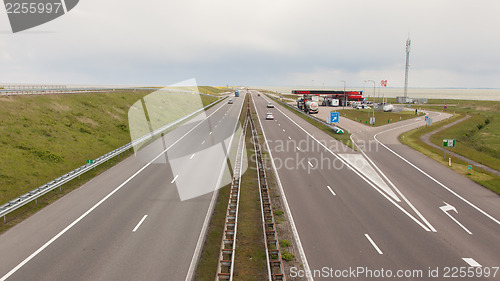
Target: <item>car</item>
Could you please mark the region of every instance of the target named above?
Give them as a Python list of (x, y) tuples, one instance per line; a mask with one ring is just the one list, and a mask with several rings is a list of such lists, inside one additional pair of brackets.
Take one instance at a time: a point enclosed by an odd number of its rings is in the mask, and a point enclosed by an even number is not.
[(260, 93), (259, 93), (256, 95), (260, 96)]
[(267, 105), (267, 108), (274, 108), (274, 105), (273, 104), (269, 102)]
[(233, 100), (231, 98), (228, 102), (228, 104), (233, 104)]
[(266, 116), (266, 120), (274, 120), (274, 115), (271, 113), (267, 113)]
[(365, 105), (359, 105), (355, 108), (358, 109), (371, 109), (369, 106)]

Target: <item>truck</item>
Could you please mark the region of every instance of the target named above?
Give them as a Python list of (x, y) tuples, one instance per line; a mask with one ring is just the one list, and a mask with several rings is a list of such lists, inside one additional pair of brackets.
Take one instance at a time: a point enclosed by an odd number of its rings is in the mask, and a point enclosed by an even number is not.
[(339, 99), (335, 99), (331, 97), (325, 97), (323, 100), (322, 105), (325, 106), (329, 106), (338, 107), (339, 105)]
[(298, 108), (303, 111), (310, 114), (317, 113), (318, 113), (318, 102), (311, 99), (307, 97), (301, 97), (297, 99), (297, 108)]
[(316, 115), (318, 112), (318, 102), (310, 100), (307, 100), (305, 103), (305, 112), (311, 114), (315, 113)]
[(239, 97), (239, 92), (237, 89), (234, 94), (236, 96), (234, 97)]

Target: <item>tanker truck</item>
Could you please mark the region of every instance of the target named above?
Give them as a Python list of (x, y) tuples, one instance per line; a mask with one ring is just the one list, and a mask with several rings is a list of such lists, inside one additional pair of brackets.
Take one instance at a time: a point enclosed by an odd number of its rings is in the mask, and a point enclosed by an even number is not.
[(304, 98), (302, 97), (297, 99), (297, 107), (301, 110), (307, 113), (311, 114), (318, 113), (318, 102), (306, 97)]

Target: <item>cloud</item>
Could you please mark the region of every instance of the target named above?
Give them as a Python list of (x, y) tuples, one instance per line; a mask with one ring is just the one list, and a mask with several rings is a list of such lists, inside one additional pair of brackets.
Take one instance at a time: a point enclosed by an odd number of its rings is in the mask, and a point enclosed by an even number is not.
[[(391, 79), (395, 85), (403, 85), (404, 79), (405, 41), (410, 31), (412, 41), (410, 86), (454, 87), (458, 84), (470, 87), (500, 87), (499, 75), (500, 55), (496, 52), (500, 47), (500, 38), (493, 35), (500, 22), (496, 14), (500, 7), (500, 1), (488, 0), (472, 6), (466, 0), (420, 1), (398, 0), (366, 1), (296, 0), (251, 1), (219, 0), (206, 1), (200, 0), (172, 1), (84, 0), (65, 16), (32, 30), (18, 34), (0, 33), (0, 57), (2, 82), (34, 83), (145, 84), (166, 84), (196, 76), (200, 84), (272, 84), (276, 85), (305, 83), (309, 80), (330, 81), (346, 80), (351, 84), (358, 84), (364, 79)], [(0, 30), (8, 30), (8, 22), (5, 13), (0, 13)], [(434, 74), (442, 79), (430, 79)]]

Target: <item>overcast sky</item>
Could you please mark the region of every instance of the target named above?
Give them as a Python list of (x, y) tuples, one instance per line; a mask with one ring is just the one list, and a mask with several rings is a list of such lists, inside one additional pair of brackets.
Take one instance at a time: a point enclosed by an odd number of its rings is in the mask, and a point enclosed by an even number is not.
[(340, 87), (345, 79), (349, 86), (361, 86), (364, 80), (388, 80), (388, 87), (400, 87), (404, 86), (405, 42), (410, 33), (411, 41), (409, 87), (422, 87), (500, 88), (500, 0), (465, 1), (461, 0), (389, 0), (383, 1), (335, 0), (124, 0), (80, 0), (79, 4), (67, 14), (46, 24), (20, 33), (12, 34), (5, 9), (0, 9), (0, 83), (91, 84), (109, 84), (166, 85), (194, 77), (200, 85), (266, 85), (285, 86), (306, 85)]

